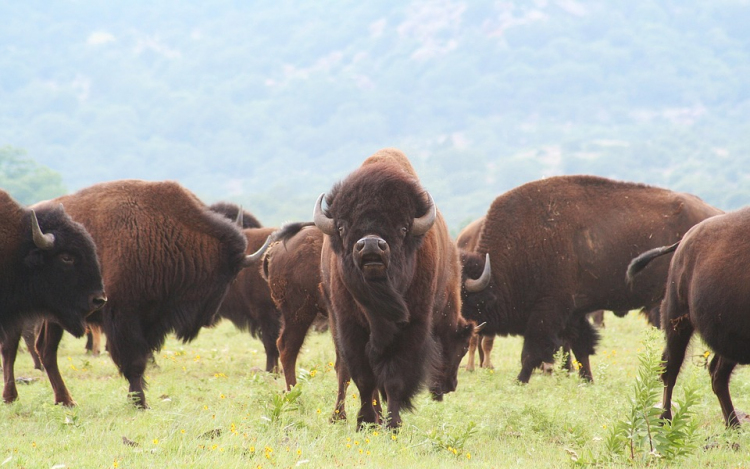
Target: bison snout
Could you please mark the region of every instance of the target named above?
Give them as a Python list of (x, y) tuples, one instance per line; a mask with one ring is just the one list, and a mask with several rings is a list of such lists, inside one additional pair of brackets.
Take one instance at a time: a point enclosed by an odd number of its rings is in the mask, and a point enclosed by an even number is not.
[(356, 243), (355, 248), (362, 255), (366, 254), (371, 253), (379, 254), (384, 252), (388, 249), (388, 245), (386, 241), (381, 238), (374, 236), (369, 236), (362, 238)]
[(354, 252), (358, 265), (368, 278), (380, 277), (385, 275), (388, 264), (390, 250), (387, 242), (383, 239), (373, 235), (363, 237), (355, 243)]

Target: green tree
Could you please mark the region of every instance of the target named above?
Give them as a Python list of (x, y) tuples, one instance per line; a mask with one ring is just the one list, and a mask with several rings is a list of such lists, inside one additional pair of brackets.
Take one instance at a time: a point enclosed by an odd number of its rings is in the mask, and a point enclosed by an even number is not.
[(55, 171), (38, 163), (28, 156), (26, 150), (7, 145), (0, 148), (0, 188), (6, 191), (19, 202), (28, 205), (43, 200), (53, 198), (66, 193), (67, 191), (62, 181), (61, 175)]

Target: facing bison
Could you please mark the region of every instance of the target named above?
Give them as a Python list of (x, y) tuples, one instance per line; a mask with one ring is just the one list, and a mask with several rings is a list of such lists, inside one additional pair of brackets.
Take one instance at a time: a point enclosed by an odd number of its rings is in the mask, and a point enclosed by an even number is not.
[[(324, 212), (321, 206), (323, 195), (315, 206), (314, 222), (325, 235), (321, 256), (322, 288), (330, 305), (329, 312), (337, 351), (360, 392), (361, 406), (358, 416), (358, 425), (380, 421), (376, 411), (377, 391), (381, 393), (388, 406), (390, 429), (401, 425), (400, 410), (412, 408), (411, 400), (419, 389), (440, 366), (440, 348), (431, 331), (437, 314), (446, 314), (452, 308), (454, 334), (464, 337), (467, 346), (471, 328), (460, 316), (460, 269), (455, 251), (447, 234), (447, 229), (430, 196), (422, 188), (413, 169), (403, 153), (397, 150), (383, 150), (370, 157), (362, 166), (333, 188), (326, 199), (329, 208)], [(337, 367), (340, 381), (342, 369)]]
[(475, 279), (484, 269), (484, 255), (489, 254), (493, 270), (485, 289), (464, 288), (463, 314), (468, 319), (487, 322), (483, 334), (524, 335), (521, 371), (517, 380), (527, 383), (533, 370), (543, 362), (552, 362), (554, 352), (567, 340), (582, 367), (580, 371), (583, 378), (592, 379), (589, 357), (594, 351), (598, 335), (584, 315), (598, 309), (615, 310), (650, 309), (659, 304), (664, 294), (668, 265), (668, 259), (655, 260), (630, 286), (624, 281), (623, 273), (632, 258), (650, 248), (675, 243), (692, 225), (721, 212), (694, 196), (639, 184), (620, 182), (592, 176), (561, 176), (532, 182), (511, 190), (495, 199), (487, 213), (476, 250), (464, 256), (464, 274)]
[(15, 384), (13, 369), (19, 342), (25, 324), (29, 326), (38, 319), (47, 319), (61, 325), (66, 330), (79, 338), (85, 331), (84, 319), (93, 311), (105, 304), (106, 298), (94, 242), (83, 226), (73, 221), (59, 204), (52, 205), (31, 210), (20, 205), (5, 192), (0, 189), (0, 340), (2, 347), (4, 382), (3, 398), (7, 403), (15, 400), (18, 396)]
[[(230, 284), (245, 264), (246, 239), (232, 221), (210, 210), (193, 194), (175, 182), (150, 182), (134, 180), (124, 180), (98, 184), (55, 200), (54, 204), (62, 203), (70, 215), (85, 226), (96, 243), (109, 300), (101, 311), (92, 316), (91, 321), (102, 321), (112, 359), (129, 383), (129, 390), (137, 406), (146, 406), (143, 377), (149, 354), (162, 346), (167, 333), (173, 332), (183, 341), (191, 341), (204, 325), (210, 324)], [(43, 358), (56, 355), (62, 331), (49, 323), (40, 337), (39, 351)], [(72, 403), (68, 390), (50, 375), (57, 402)]]

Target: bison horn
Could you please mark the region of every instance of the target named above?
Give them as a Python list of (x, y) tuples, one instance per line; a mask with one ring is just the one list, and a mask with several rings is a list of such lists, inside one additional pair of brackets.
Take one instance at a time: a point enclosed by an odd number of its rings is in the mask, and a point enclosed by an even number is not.
[(411, 231), (412, 235), (417, 236), (424, 235), (434, 225), (437, 215), (437, 210), (434, 202), (430, 194), (427, 193), (429, 203), (429, 207), (427, 213), (421, 217), (414, 219)]
[(257, 262), (261, 260), (267, 249), (273, 240), (271, 235), (269, 235), (264, 243), (254, 254), (246, 255), (242, 265), (243, 268), (249, 267), (257, 264)]
[(475, 326), (473, 332), (478, 334), (486, 325), (487, 324), (486, 322), (482, 322), (481, 324)]
[(32, 208), (31, 213), (32, 237), (34, 242), (37, 247), (43, 250), (49, 250), (54, 247), (55, 237), (52, 233), (44, 234), (39, 225), (39, 223), (34, 210)]
[(477, 279), (473, 279), (469, 278), (465, 281), (465, 285), (467, 292), (474, 293), (484, 290), (489, 285), (491, 278), (491, 271), (490, 258), (488, 252), (486, 255), (484, 268), (481, 276)]
[(313, 220), (316, 226), (325, 234), (330, 236), (334, 235), (336, 231), (335, 226), (334, 220), (325, 215), (322, 209), (322, 202), (325, 194), (321, 194), (317, 200), (316, 204), (314, 209)]
[(243, 227), (244, 229), (244, 212), (242, 207), (240, 204), (239, 208), (238, 213), (235, 220), (236, 225), (242, 229)]

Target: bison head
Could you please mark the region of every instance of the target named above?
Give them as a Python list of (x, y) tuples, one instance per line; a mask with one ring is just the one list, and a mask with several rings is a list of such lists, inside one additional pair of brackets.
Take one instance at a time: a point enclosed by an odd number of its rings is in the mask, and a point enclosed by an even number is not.
[(73, 221), (64, 211), (61, 205), (56, 207), (44, 205), (28, 212), (29, 233), (24, 253), (24, 267), (30, 283), (28, 308), (42, 312), (78, 338), (84, 334), (84, 319), (105, 304), (106, 298), (95, 245), (91, 237), (82, 225)]
[(490, 320), (493, 312), (497, 311), (499, 300), (497, 293), (497, 289), (494, 285), (491, 268), (489, 255), (481, 255), (473, 252), (461, 251), (462, 275), (462, 285), (461, 289), (462, 301), (462, 315), (468, 320), (472, 320), (479, 324), (487, 323), (485, 333), (496, 334), (497, 321)]
[(455, 391), (457, 387), (459, 366), (469, 347), (470, 338), (481, 331), (485, 324), (476, 325), (473, 321), (467, 321), (460, 316), (456, 327), (446, 331), (437, 332), (441, 336), (439, 342), (440, 354), (439, 369), (435, 374), (435, 378), (430, 387), (430, 391), (434, 400), (441, 401), (444, 394)]
[(417, 181), (405, 173), (393, 170), (386, 165), (371, 165), (359, 169), (333, 188), (326, 198), (327, 210), (322, 208), (323, 194), (315, 204), (314, 221), (317, 227), (330, 237), (332, 250), (338, 258), (342, 271), (342, 277), (348, 288), (365, 308), (372, 311), (377, 310), (380, 316), (396, 322), (408, 321), (409, 314), (402, 296), (410, 284), (415, 273), (416, 253), (423, 241), (424, 236), (436, 221), (436, 208), (430, 196), (421, 187)]

